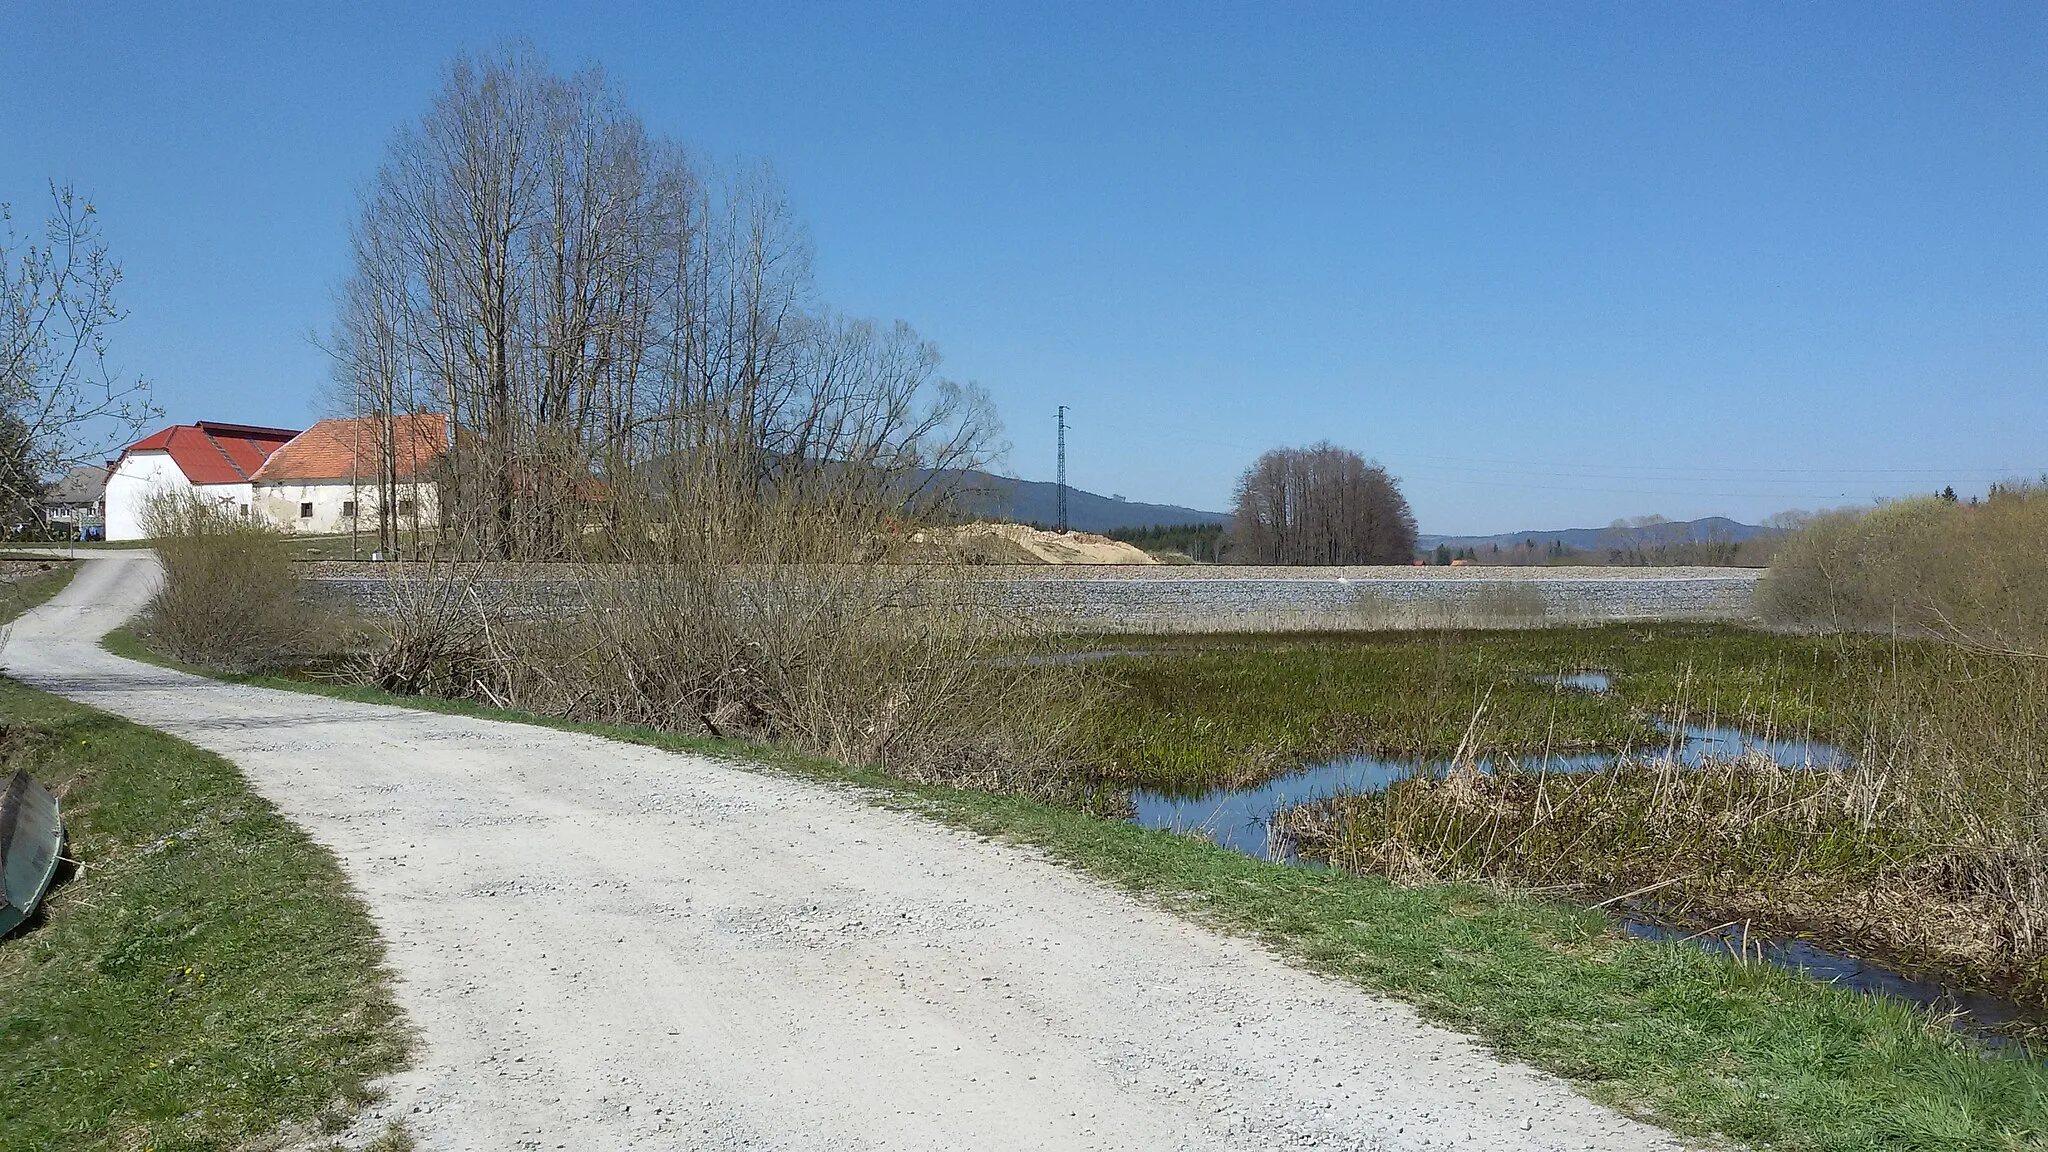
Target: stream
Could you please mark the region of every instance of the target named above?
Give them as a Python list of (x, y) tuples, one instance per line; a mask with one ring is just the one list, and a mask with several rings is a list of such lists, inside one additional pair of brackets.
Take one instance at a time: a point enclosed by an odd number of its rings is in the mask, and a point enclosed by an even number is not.
[[(1182, 793), (1143, 789), (1133, 790), (1134, 822), (1144, 827), (1203, 837), (1234, 851), (1299, 866), (1323, 867), (1297, 857), (1288, 843), (1273, 844), (1269, 824), (1282, 810), (1339, 795), (1377, 792), (1416, 773), (1445, 771), (1446, 759), (1364, 756), (1334, 758), (1245, 788)], [(1644, 914), (1622, 916), (1620, 927), (1633, 938), (1686, 942), (1711, 951), (1745, 955), (1868, 994), (1895, 997), (1936, 1012), (1951, 1014), (1958, 1028), (1974, 1033), (1990, 1047), (2025, 1047), (1996, 1030), (2023, 1023), (2041, 1023), (2040, 1015), (2008, 999), (1910, 975), (1865, 958), (1829, 951), (1797, 939), (1741, 935), (1739, 928), (1725, 926), (1704, 932), (1662, 923)], [(1764, 739), (1727, 727), (1660, 725), (1670, 740), (1662, 750), (1643, 749), (1693, 767), (1709, 757), (1724, 758), (1760, 751), (1782, 766), (1825, 769), (1848, 765), (1848, 756), (1831, 745), (1814, 741)], [(1585, 753), (1519, 760), (1522, 770), (1567, 773), (1593, 772), (1615, 764), (1616, 753)], [(1613, 687), (1610, 675), (1584, 672), (1538, 678), (1566, 690), (1604, 693)], [(1493, 772), (1495, 761), (1480, 760), (1480, 771)]]

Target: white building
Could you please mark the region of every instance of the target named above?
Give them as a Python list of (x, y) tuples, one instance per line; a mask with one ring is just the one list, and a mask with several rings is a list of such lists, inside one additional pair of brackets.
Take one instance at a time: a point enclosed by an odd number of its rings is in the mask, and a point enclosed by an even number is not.
[(193, 491), (212, 498), (244, 515), (250, 515), (252, 497), (251, 478), (274, 452), (300, 434), (295, 431), (202, 421), (195, 424), (166, 428), (127, 447), (109, 471), (104, 495), (106, 540), (142, 540), (146, 535), (143, 520), (147, 501), (155, 492)]
[(255, 513), (288, 531), (323, 534), (378, 531), (384, 493), (391, 493), (393, 529), (401, 533), (438, 526), (438, 490), (433, 478), (434, 467), (449, 450), (447, 421), (440, 413), (322, 420), (273, 453), (251, 479)]

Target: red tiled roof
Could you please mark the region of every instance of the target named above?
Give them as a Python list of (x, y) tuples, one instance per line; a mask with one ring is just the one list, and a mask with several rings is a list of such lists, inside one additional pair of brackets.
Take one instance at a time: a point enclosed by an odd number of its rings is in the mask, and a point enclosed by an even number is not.
[(232, 484), (248, 480), (264, 464), (270, 454), (299, 434), (291, 430), (201, 421), (194, 424), (166, 428), (127, 447), (122, 456), (140, 452), (166, 452), (192, 484)]
[(429, 413), (384, 418), (379, 416), (322, 420), (272, 454), (252, 478), (258, 483), (345, 481), (376, 482), (384, 451), (387, 418), (398, 481), (417, 479), (448, 451), (446, 418), (443, 414)]

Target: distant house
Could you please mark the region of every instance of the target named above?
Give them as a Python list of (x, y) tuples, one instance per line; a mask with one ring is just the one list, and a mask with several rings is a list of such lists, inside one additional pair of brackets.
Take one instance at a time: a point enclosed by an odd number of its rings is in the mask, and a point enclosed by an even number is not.
[(435, 467), (449, 448), (447, 418), (439, 413), (322, 420), (275, 451), (252, 477), (256, 513), (288, 531), (314, 533), (373, 531), (379, 526), (382, 494), (391, 489), (393, 526), (400, 531), (437, 526), (439, 515), (438, 489), (434, 481)]
[(274, 451), (300, 434), (293, 430), (200, 421), (194, 424), (166, 428), (127, 447), (113, 465), (106, 482), (104, 500), (106, 540), (135, 540), (145, 538), (143, 518), (149, 496), (162, 491), (191, 491), (213, 499), (243, 515), (249, 515), (252, 496), (250, 480)]
[(92, 538), (104, 529), (105, 495), (110, 469), (103, 465), (85, 465), (73, 469), (45, 489), (41, 502), (44, 522), (52, 529), (81, 538)]

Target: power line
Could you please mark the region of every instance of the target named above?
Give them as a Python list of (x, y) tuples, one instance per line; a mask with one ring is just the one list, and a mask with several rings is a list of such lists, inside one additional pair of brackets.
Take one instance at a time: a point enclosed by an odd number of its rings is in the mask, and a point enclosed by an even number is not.
[[(1562, 466), (1554, 462), (1504, 461), (1482, 456), (1457, 457), (1414, 453), (1390, 452), (1379, 454), (1392, 458), (1458, 464), (1461, 469), (1507, 475), (1528, 475), (1554, 477), (1623, 480), (1645, 478), (1672, 481), (1698, 480), (1707, 482), (1744, 481), (1763, 483), (1806, 483), (1815, 478), (1844, 477), (1881, 478), (1915, 476), (1952, 477), (1975, 476), (1995, 477), (2033, 473), (2041, 470), (2006, 466), (1979, 466), (1940, 468), (1753, 468), (1705, 466), (1610, 465)], [(1785, 476), (1783, 480), (1769, 479), (1774, 476)]]

